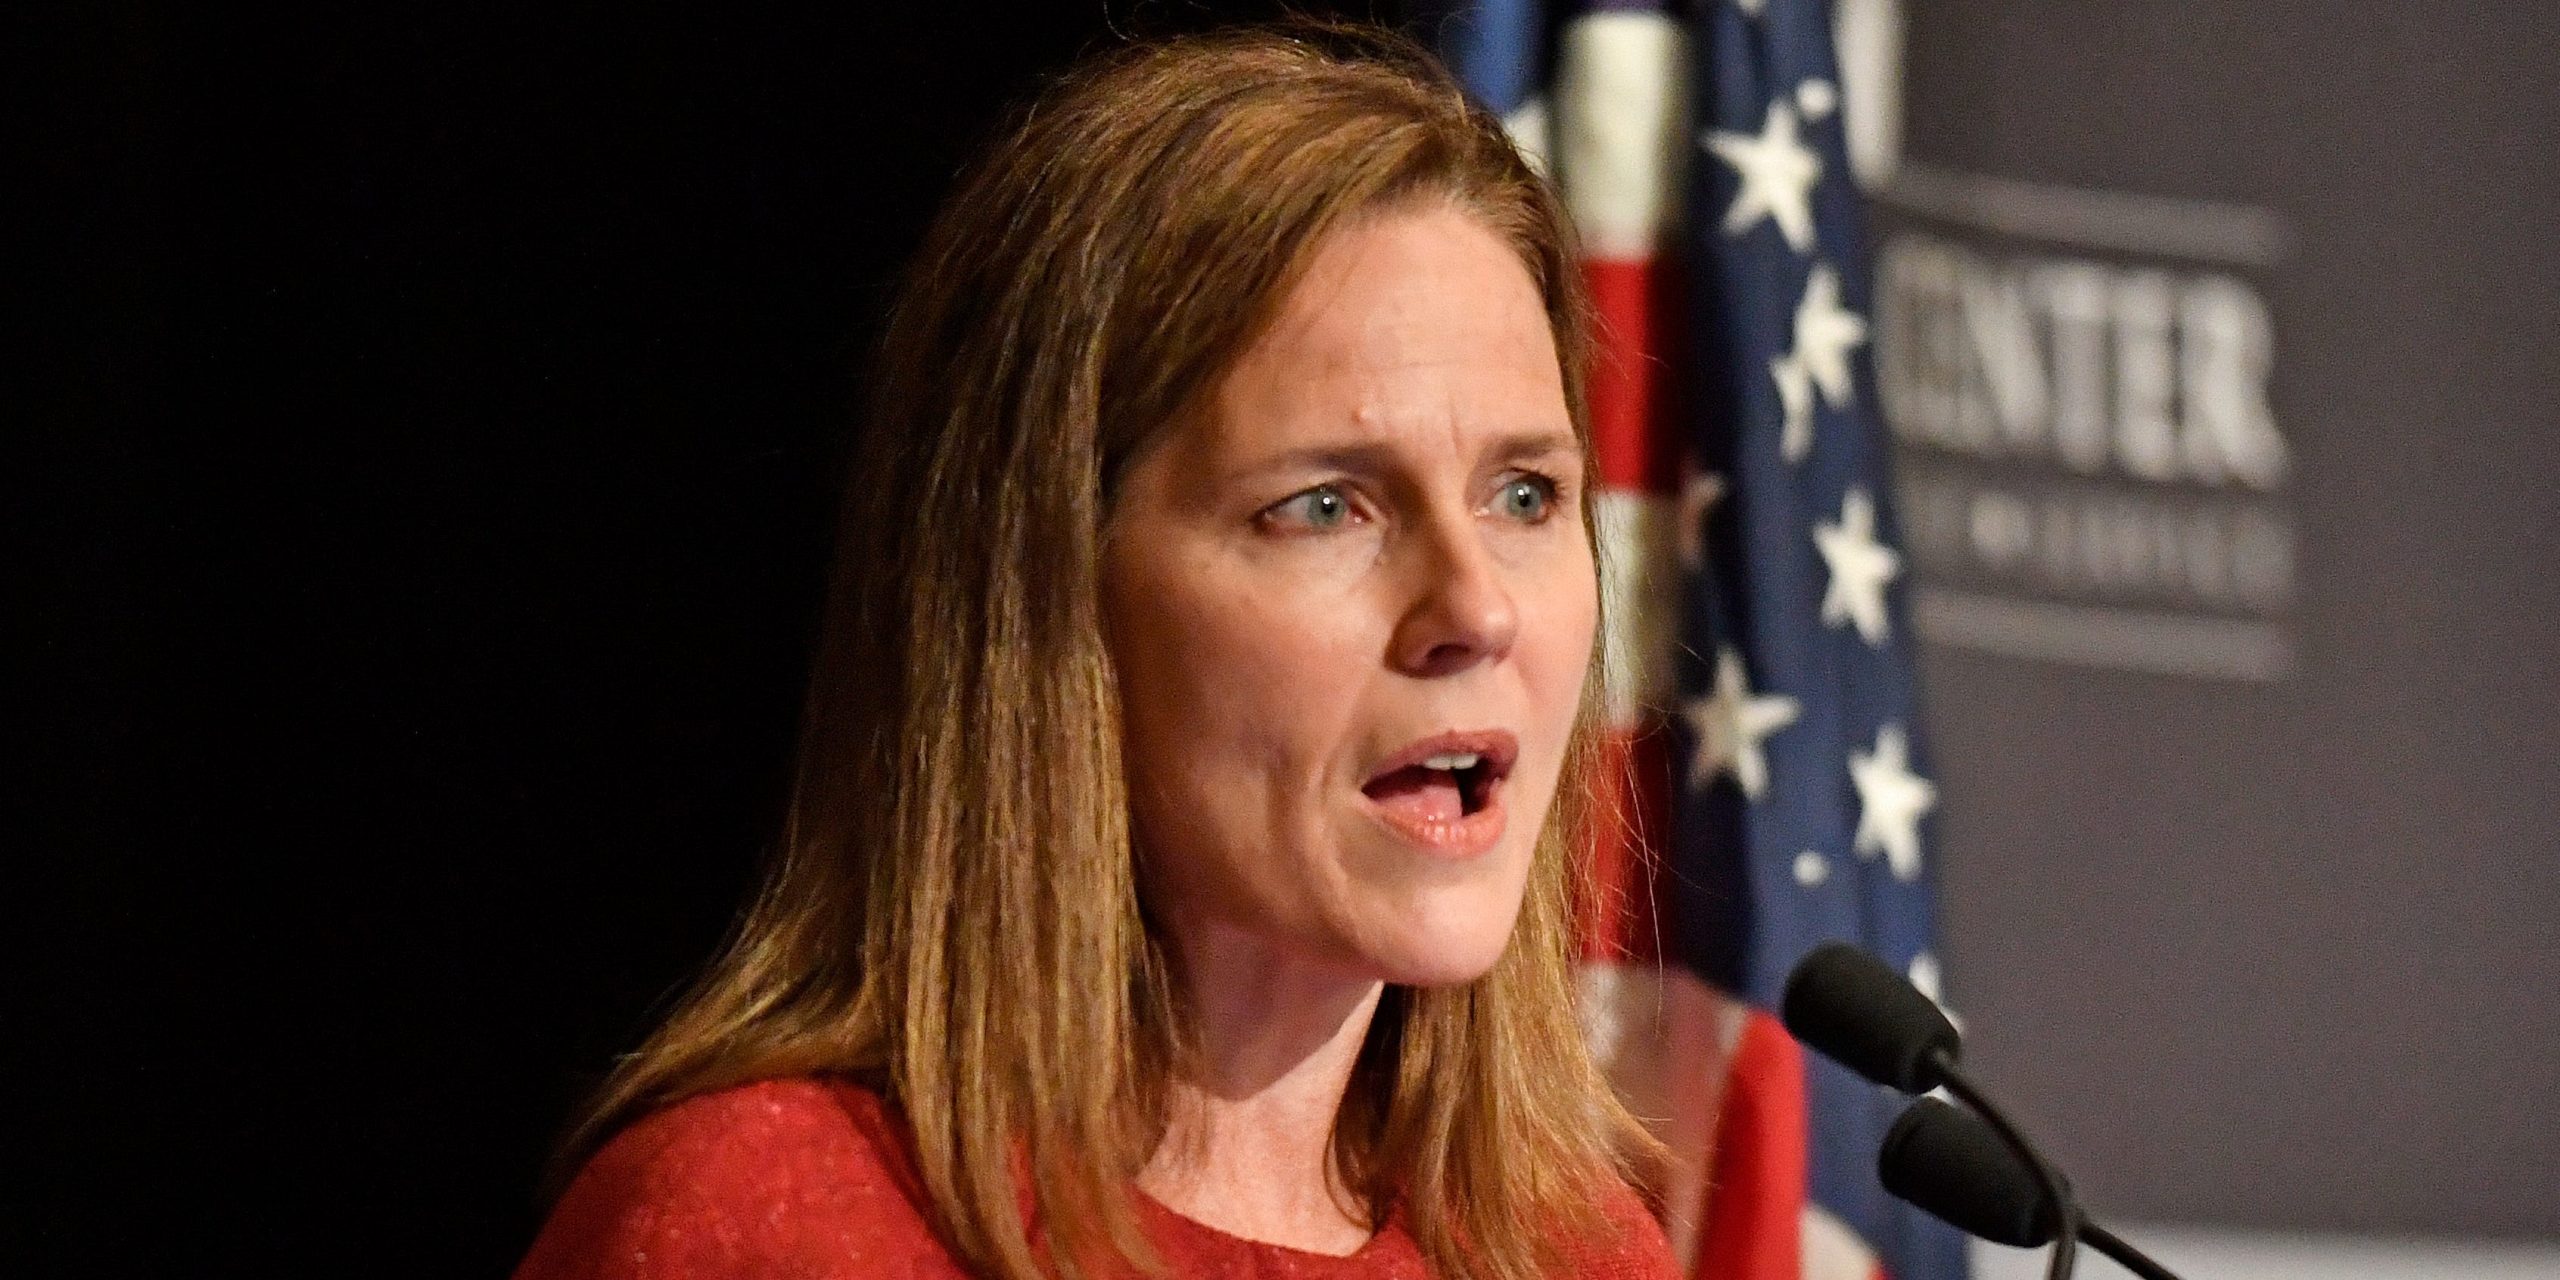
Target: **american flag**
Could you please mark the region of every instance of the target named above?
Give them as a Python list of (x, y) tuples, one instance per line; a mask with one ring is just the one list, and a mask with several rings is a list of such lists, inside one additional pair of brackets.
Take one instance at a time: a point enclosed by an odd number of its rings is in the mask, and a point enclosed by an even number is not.
[(1770, 1013), (1792, 964), (1824, 939), (1850, 939), (1887, 958), (1936, 995), (1928, 819), (1938, 800), (1924, 764), (1884, 441), (1875, 414), (1858, 196), (1848, 170), (1829, 5), (1818, 0), (1698, 0), (1693, 13), (1633, 2), (1554, 8), (1529, 0), (1482, 0), (1439, 15), (1432, 26), (1445, 58), (1557, 181), (1584, 237), (1587, 273), (1602, 317), (1602, 355), (1591, 382), (1610, 663), (1620, 822), (1589, 852), (1608, 891), (1585, 940), (1584, 997), (1594, 1042), (1629, 1101), (1674, 1152), (1657, 1175), (1669, 1233), (1694, 1275), (1722, 1280), (1951, 1280), (1967, 1272), (1961, 1236), (1883, 1193), (1872, 1169), (1899, 1100), (1798, 1049)]

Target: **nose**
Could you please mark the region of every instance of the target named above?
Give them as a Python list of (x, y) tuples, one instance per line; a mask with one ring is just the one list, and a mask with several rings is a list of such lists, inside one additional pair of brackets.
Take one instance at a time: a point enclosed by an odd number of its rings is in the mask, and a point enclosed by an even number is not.
[(1391, 660), (1397, 670), (1420, 678), (1453, 674), (1507, 655), (1517, 637), (1519, 621), (1515, 600), (1501, 568), (1468, 515), (1435, 521), (1417, 540), (1424, 544), (1410, 560), (1411, 603), (1400, 619), (1393, 638)]

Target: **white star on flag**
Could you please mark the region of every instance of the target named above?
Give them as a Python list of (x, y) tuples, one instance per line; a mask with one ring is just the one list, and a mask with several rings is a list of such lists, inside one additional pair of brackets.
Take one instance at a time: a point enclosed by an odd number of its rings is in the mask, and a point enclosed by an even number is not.
[(1905, 881), (1915, 880), (1920, 872), (1919, 821), (1936, 806), (1935, 785), (1909, 771), (1907, 734), (1899, 725), (1880, 726), (1873, 753), (1851, 752), (1849, 766), (1861, 809), (1853, 847), (1862, 857), (1883, 853), (1895, 878)]
[(1840, 280), (1830, 265), (1818, 262), (1811, 270), (1793, 320), (1793, 348), (1769, 363), (1782, 409), (1781, 453), (1786, 462), (1798, 462), (1810, 453), (1813, 441), (1815, 392), (1835, 408), (1850, 404), (1854, 392), (1848, 351), (1866, 340), (1865, 320), (1839, 306)]
[(1815, 888), (1825, 883), (1829, 877), (1829, 864), (1818, 851), (1807, 849), (1797, 853), (1792, 865), (1792, 873), (1798, 885), (1805, 888)]
[(1841, 289), (1839, 274), (1827, 263), (1817, 263), (1810, 271), (1804, 295), (1794, 315), (1792, 357), (1802, 364), (1827, 403), (1839, 408), (1851, 402), (1853, 389), (1848, 352), (1866, 340), (1866, 325), (1862, 317), (1839, 306)]
[(1756, 800), (1768, 789), (1769, 769), (1762, 741), (1796, 721), (1802, 711), (1799, 700), (1781, 694), (1755, 695), (1748, 689), (1744, 665), (1738, 651), (1729, 645), (1718, 647), (1712, 693), (1707, 698), (1688, 701), (1683, 712), (1698, 740), (1689, 769), (1689, 785), (1696, 790), (1708, 786), (1716, 774), (1730, 768), (1748, 799)]
[(1819, 615), (1825, 624), (1835, 626), (1844, 621), (1851, 622), (1862, 639), (1872, 646), (1881, 645), (1889, 635), (1885, 588), (1899, 572), (1900, 554), (1875, 540), (1875, 513), (1872, 499), (1864, 489), (1852, 487), (1845, 494), (1838, 523), (1816, 523), (1812, 534), (1830, 575)]
[(1702, 137), (1702, 144), (1734, 169), (1741, 183), (1721, 225), (1729, 235), (1741, 235), (1764, 217), (1774, 220), (1789, 247), (1800, 253), (1810, 250), (1814, 234), (1810, 195), (1822, 169), (1821, 158), (1798, 141), (1798, 122), (1793, 106), (1782, 101), (1769, 107), (1759, 135), (1712, 129)]
[[(1943, 990), (1943, 978), (1940, 963), (1930, 952), (1924, 950), (1916, 954), (1908, 968), (1907, 975), (1913, 986), (1940, 1008), (1951, 1024), (1962, 1030), (1964, 1021), (1956, 1012), (1947, 1006)], [(1941, 1090), (1932, 1090), (1933, 1095), (1941, 1094)]]
[(1838, 105), (1838, 91), (1831, 82), (1818, 78), (1808, 78), (1798, 84), (1795, 93), (1797, 105), (1806, 121), (1817, 121), (1829, 115)]
[(1814, 388), (1810, 372), (1806, 365), (1792, 353), (1774, 358), (1770, 362), (1771, 372), (1778, 391), (1782, 411), (1781, 456), (1790, 463), (1800, 461), (1809, 454), (1813, 441)]

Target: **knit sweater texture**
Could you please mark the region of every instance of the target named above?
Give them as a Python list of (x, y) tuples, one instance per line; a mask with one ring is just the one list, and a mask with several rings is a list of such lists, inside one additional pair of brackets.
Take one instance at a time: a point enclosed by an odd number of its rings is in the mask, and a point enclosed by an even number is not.
[[(699, 1096), (644, 1117), (600, 1148), (565, 1191), (515, 1274), (515, 1280), (943, 1280), (967, 1277), (919, 1212), (922, 1195), (904, 1128), (877, 1094), (835, 1077), (768, 1080)], [(1239, 1237), (1189, 1219), (1138, 1193), (1140, 1224), (1176, 1276), (1239, 1280), (1419, 1280), (1432, 1274), (1407, 1226), (1404, 1206), (1358, 1252), (1337, 1257)], [(1678, 1273), (1664, 1237), (1633, 1192), (1619, 1185), (1604, 1204), (1614, 1239), (1576, 1249), (1569, 1275), (1595, 1280), (1670, 1280)]]

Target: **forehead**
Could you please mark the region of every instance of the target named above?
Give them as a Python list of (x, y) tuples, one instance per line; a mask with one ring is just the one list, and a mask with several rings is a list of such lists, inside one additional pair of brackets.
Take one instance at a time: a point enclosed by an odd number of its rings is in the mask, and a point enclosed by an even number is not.
[(1280, 302), (1272, 323), (1221, 380), (1210, 430), (1217, 446), (1235, 450), (1259, 443), (1291, 444), (1310, 434), (1357, 439), (1432, 429), (1492, 433), (1569, 427), (1553, 338), (1541, 293), (1515, 249), (1473, 217), (1450, 206), (1431, 205), (1377, 213), (1337, 230), (1317, 247), (1300, 279)]

